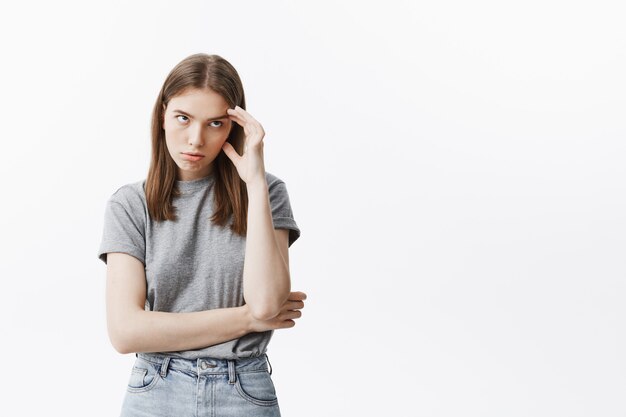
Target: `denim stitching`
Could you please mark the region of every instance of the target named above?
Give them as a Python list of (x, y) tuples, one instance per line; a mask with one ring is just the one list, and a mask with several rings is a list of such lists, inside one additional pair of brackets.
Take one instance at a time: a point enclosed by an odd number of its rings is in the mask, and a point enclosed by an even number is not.
[(257, 405), (266, 406), (272, 406), (277, 404), (278, 402), (278, 398), (276, 398), (272, 400), (260, 400), (253, 397), (252, 397), (244, 391), (240, 384), (240, 380), (238, 378), (235, 383), (235, 386), (237, 390), (242, 397), (248, 401), (253, 403)]

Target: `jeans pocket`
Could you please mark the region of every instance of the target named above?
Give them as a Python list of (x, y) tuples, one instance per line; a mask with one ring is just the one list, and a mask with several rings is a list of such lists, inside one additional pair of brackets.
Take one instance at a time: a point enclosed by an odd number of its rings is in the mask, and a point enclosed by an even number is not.
[(271, 406), (276, 405), (278, 401), (274, 385), (269, 373), (266, 369), (265, 371), (257, 371), (238, 373), (236, 378), (235, 387), (239, 395), (246, 400), (257, 405), (266, 406)]
[(150, 390), (158, 383), (161, 378), (159, 373), (160, 369), (160, 365), (149, 362), (141, 358), (137, 357), (134, 365), (131, 371), (131, 374), (128, 382), (127, 391), (133, 393), (145, 392)]

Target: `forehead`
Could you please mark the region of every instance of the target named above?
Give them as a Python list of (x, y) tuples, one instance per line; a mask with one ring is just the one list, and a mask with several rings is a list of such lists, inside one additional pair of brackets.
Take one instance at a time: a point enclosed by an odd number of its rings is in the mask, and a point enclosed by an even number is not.
[(228, 104), (221, 95), (212, 90), (206, 89), (189, 89), (171, 98), (167, 106), (168, 109), (179, 109), (193, 113), (193, 114), (201, 117), (207, 114), (213, 114), (217, 111), (224, 111), (229, 107)]

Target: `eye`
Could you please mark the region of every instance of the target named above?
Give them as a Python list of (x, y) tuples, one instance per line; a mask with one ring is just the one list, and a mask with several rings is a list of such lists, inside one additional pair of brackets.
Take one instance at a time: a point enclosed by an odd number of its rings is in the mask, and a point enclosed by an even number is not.
[(213, 121), (210, 123), (219, 123), (219, 125), (217, 126), (212, 126), (215, 127), (221, 127), (223, 124), (223, 122), (219, 121)]
[(181, 117), (187, 118), (187, 116), (183, 115), (177, 115), (176, 118)]

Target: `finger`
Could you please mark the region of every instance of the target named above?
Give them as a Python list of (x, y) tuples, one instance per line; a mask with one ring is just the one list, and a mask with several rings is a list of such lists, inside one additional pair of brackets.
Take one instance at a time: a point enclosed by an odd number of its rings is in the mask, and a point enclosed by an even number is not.
[(228, 115), (236, 118), (244, 122), (248, 122), (249, 120), (246, 113), (243, 109), (236, 105), (235, 109), (228, 109), (227, 111)]
[(304, 307), (305, 303), (303, 300), (297, 300), (295, 301), (291, 301), (290, 303), (299, 307), (300, 308)]
[(232, 118), (236, 120), (239, 124), (245, 124), (246, 120), (241, 113), (234, 109), (227, 109), (227, 115)]
[(243, 127), (246, 137), (256, 137), (258, 133), (258, 129), (259, 128), (249, 121), (243, 118), (239, 115), (231, 115), (233, 114), (229, 115), (232, 119), (234, 121)]
[(295, 295), (306, 296), (306, 293), (305, 293), (301, 291), (291, 291), (290, 293), (291, 295)]
[(247, 122), (241, 116), (237, 114), (229, 114), (230, 119), (232, 120), (243, 127), (245, 126)]
[(278, 323), (278, 327), (275, 328), (277, 329), (282, 329), (291, 328), (295, 326), (295, 321), (291, 320), (284, 320), (286, 321), (281, 321)]
[(304, 308), (304, 302), (302, 301), (291, 301), (283, 305), (283, 310), (291, 310), (300, 309)]
[(246, 110), (237, 105), (234, 110), (239, 114), (246, 120), (251, 120), (249, 121), (255, 120)]
[(287, 311), (280, 314), (275, 318), (282, 321), (289, 319), (297, 319), (301, 317), (302, 316), (302, 312), (298, 310), (293, 310), (295, 311)]
[(303, 293), (297, 292), (292, 292), (289, 297), (288, 300), (289, 301), (298, 301), (306, 299), (306, 295), (303, 295)]
[(235, 110), (246, 122), (255, 127), (255, 130), (259, 130), (262, 128), (260, 123), (249, 113), (244, 109), (236, 105)]
[(295, 321), (291, 320), (287, 320), (283, 322), (285, 327), (286, 328), (290, 328), (295, 326)]
[(290, 311), (286, 318), (293, 319), (301, 318), (302, 316), (302, 312), (298, 310), (294, 311)]
[(222, 149), (224, 152), (234, 164), (237, 164), (241, 157), (234, 148), (229, 142), (225, 142), (222, 147)]

